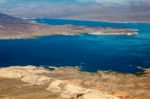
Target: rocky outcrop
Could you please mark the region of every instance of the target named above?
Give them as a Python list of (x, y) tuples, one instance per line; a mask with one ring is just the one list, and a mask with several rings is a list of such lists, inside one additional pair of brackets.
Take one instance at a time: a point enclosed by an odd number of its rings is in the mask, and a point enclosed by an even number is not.
[[(124, 74), (114, 72), (100, 71), (93, 73), (86, 72), (82, 72), (81, 73), (80, 68), (76, 67), (77, 68), (71, 67), (64, 67), (56, 68), (53, 70), (46, 69), (42, 67), (30, 66), (12, 66), (14, 67), (10, 67), (0, 68), (0, 99), (2, 95), (3, 97), (3, 92), (6, 92), (9, 97), (8, 90), (12, 92), (15, 94), (12, 95), (15, 95), (15, 99), (19, 99), (21, 98), (16, 98), (16, 94), (19, 94), (20, 92), (14, 93), (17, 89), (21, 91), (22, 87), (23, 86), (25, 91), (27, 92), (26, 96), (30, 97), (28, 90), (29, 92), (36, 96), (32, 96), (33, 97), (37, 96), (40, 93), (42, 88), (43, 96), (41, 96), (41, 97), (45, 96), (45, 92), (46, 93), (48, 98), (50, 94), (52, 94), (53, 99), (92, 99), (104, 99), (116, 99), (120, 98), (121, 99), (149, 99), (150, 97), (149, 92), (150, 94), (150, 88), (149, 81), (150, 83), (149, 69), (145, 69), (145, 74), (142, 75)], [(39, 93), (35, 93), (35, 90), (31, 91), (36, 87), (39, 87), (37, 91)], [(21, 82), (26, 83), (26, 84), (22, 86), (18, 88), (19, 87)], [(6, 90), (4, 91), (5, 87), (1, 89), (1, 87), (5, 86)], [(2, 83), (2, 82), (4, 78), (5, 83)], [(29, 91), (29, 86), (31, 86), (31, 88)], [(20, 83), (16, 85), (17, 84), (15, 82)], [(22, 93), (24, 94), (24, 90)], [(56, 98), (56, 96), (58, 97), (60, 98)], [(22, 99), (26, 99), (28, 98), (24, 98)], [(38, 99), (42, 99), (44, 98), (40, 98)], [(10, 82), (10, 84), (7, 83)]]
[(50, 72), (45, 69), (41, 67), (38, 68), (34, 66), (29, 66), (31, 65), (23, 67), (15, 66), (14, 66), (6, 68), (0, 68), (0, 77), (7, 78), (22, 78), (26, 76), (30, 76), (31, 77), (33, 75), (39, 75), (44, 73), (48, 73)]
[(49, 85), (47, 89), (48, 91), (60, 93), (60, 95), (62, 98), (69, 99), (119, 99), (119, 98), (106, 94), (103, 93), (95, 90), (83, 88), (83, 87), (78, 86), (64, 82), (60, 80), (55, 80), (53, 81), (49, 84)]
[(0, 78), (12, 78), (19, 79), (24, 82), (28, 83), (32, 85), (36, 85), (40, 86), (43, 85), (48, 87), (45, 90), (56, 93), (60, 96), (61, 99), (94, 99), (120, 99), (116, 97), (93, 89), (85, 88), (77, 85), (71, 84), (69, 82), (61, 80), (47, 76), (45, 76), (53, 71), (50, 71), (40, 67), (39, 68), (37, 67), (31, 66), (27, 66), (25, 67), (15, 67), (1, 68), (0, 71)]

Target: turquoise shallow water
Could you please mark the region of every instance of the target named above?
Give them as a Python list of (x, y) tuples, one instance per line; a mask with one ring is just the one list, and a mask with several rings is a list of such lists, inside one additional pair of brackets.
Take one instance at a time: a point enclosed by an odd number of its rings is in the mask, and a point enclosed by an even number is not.
[(50, 66), (82, 66), (82, 70), (87, 71), (91, 71), (91, 72), (99, 70), (110, 70), (122, 72), (130, 72), (132, 73), (137, 72), (141, 72), (142, 70), (135, 68), (139, 66), (140, 66), (148, 68), (150, 67), (150, 24), (128, 23), (114, 23), (100, 22), (82, 21), (70, 20), (50, 19), (36, 19), (35, 21), (42, 23), (57, 25), (58, 24), (62, 24), (60, 25), (66, 24), (83, 25), (90, 26), (117, 27), (121, 27), (137, 29), (139, 30), (139, 34), (134, 36), (99, 36), (84, 34), (86, 35), (72, 36), (63, 36), (55, 35), (57, 36), (40, 37), (36, 39), (31, 39), (9, 40), (0, 40), (0, 66), (21, 65), (29, 65), (27, 64), (36, 65), (44, 65), (45, 67)]

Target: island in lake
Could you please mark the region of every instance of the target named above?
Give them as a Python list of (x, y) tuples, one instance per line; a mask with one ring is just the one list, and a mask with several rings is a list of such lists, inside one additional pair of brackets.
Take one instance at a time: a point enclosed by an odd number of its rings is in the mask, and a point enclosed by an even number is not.
[(133, 35), (137, 34), (138, 31), (133, 29), (120, 28), (102, 27), (91, 27), (87, 26), (71, 25), (49, 25), (41, 24), (31, 21), (17, 18), (7, 15), (0, 13), (0, 39), (12, 39), (27, 38), (31, 38), (39, 36), (57, 35), (74, 35), (85, 34), (85, 33), (93, 35)]

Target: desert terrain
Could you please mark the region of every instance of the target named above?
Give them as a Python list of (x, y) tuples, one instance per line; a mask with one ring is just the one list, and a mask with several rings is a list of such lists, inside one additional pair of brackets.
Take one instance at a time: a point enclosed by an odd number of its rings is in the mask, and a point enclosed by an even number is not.
[(150, 78), (149, 70), (145, 70), (145, 73), (140, 75), (130, 74), (126, 74), (113, 72), (103, 71), (98, 71), (94, 73), (86, 72), (82, 72), (81, 73), (80, 68), (76, 67), (75, 68), (71, 67), (65, 67), (55, 68), (54, 70), (50, 69), (46, 69), (42, 67), (37, 67), (29, 65), (30, 66), (16, 66), (0, 68), (0, 99), (92, 99), (105, 99), (149, 99), (150, 97), (149, 92), (150, 94), (150, 84), (149, 86)]

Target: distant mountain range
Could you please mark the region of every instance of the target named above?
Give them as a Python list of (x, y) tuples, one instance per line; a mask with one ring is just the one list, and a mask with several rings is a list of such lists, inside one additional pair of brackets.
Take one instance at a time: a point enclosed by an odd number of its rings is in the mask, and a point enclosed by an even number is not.
[(150, 22), (150, 18), (149, 20), (150, 14), (150, 0), (2, 0), (0, 3), (0, 12), (6, 13), (15, 16), (19, 17), (23, 17), (34, 18), (32, 17), (41, 18), (62, 18), (89, 20), (107, 21), (124, 22)]

